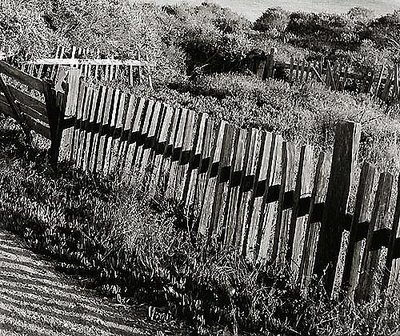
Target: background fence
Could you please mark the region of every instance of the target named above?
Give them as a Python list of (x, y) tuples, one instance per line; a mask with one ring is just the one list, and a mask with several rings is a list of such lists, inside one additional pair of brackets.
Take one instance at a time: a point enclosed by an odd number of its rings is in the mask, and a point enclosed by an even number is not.
[[(46, 111), (40, 101), (16, 92), (10, 85), (2, 86), (1, 110), (25, 124), (23, 116), (30, 115), (21, 108), (15, 111), (13, 105), (25, 106), (41, 115), (27, 125), (52, 140), (53, 158), (60, 151), (59, 160), (68, 160), (84, 170), (104, 174), (114, 174), (128, 183), (139, 183), (149, 195), (159, 193), (181, 203), (192, 220), (187, 227), (200, 239), (215, 240), (224, 248), (236, 248), (251, 264), (274, 264), (279, 267), (290, 267), (294, 278), (307, 290), (313, 274), (324, 275), (325, 288), (334, 295), (340, 287), (345, 294), (358, 300), (367, 299), (387, 291), (392, 295), (398, 294), (400, 261), (400, 197), (399, 189), (394, 186), (394, 177), (388, 173), (381, 173), (376, 186), (377, 169), (367, 163), (363, 164), (357, 188), (354, 185), (360, 132), (360, 125), (348, 122), (338, 124), (333, 154), (317, 153), (309, 145), (298, 148), (292, 143), (284, 141), (279, 135), (254, 129), (239, 129), (223, 121), (214, 120), (208, 115), (166, 105), (160, 102), (138, 98), (119, 90), (107, 86), (95, 87), (81, 79), (79, 69), (70, 70), (64, 93), (56, 91), (44, 82), (21, 72), (1, 62), (0, 72), (44, 95)], [(349, 205), (352, 188), (357, 190), (351, 212)]]
[(400, 99), (400, 72), (399, 65), (395, 64), (393, 67), (386, 65), (382, 65), (377, 73), (372, 70), (365, 74), (352, 71), (350, 67), (337, 62), (333, 63), (321, 60), (320, 62), (295, 61), (292, 57), (290, 63), (279, 63), (274, 60), (276, 50), (272, 49), (269, 55), (263, 55), (255, 58), (248, 65), (249, 69), (255, 73), (258, 77), (263, 79), (276, 77), (277, 72), (291, 82), (304, 83), (313, 80), (323, 83), (333, 90), (341, 91), (346, 90), (369, 93), (379, 98), (383, 101), (391, 104), (398, 103)]
[[(22, 71), (32, 76), (43, 80), (56, 81), (60, 76), (60, 70), (65, 66), (72, 66), (80, 69), (83, 77), (90, 78), (94, 78), (103, 81), (111, 81), (116, 80), (131, 86), (143, 83), (151, 87), (152, 86), (151, 71), (152, 66), (147, 58), (143, 60), (138, 50), (135, 59), (119, 59), (114, 55), (107, 55), (103, 54), (98, 50), (91, 50), (87, 48), (78, 48), (74, 46), (66, 47), (62, 46), (58, 46), (51, 58), (33, 59), (26, 61), (19, 60), (17, 55), (7, 57), (7, 62)], [(30, 59), (29, 54), (23, 58)]]

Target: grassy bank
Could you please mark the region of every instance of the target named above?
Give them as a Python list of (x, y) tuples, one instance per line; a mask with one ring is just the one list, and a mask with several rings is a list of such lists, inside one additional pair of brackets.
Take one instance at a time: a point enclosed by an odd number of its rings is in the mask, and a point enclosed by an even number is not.
[(8, 229), (21, 235), (34, 250), (57, 259), (62, 270), (74, 274), (86, 275), (89, 280), (86, 284), (125, 302), (145, 302), (156, 307), (152, 317), (166, 319), (177, 316), (190, 322), (194, 334), (207, 335), (226, 329), (235, 332), (258, 334), (266, 333), (292, 335), (304, 334), (315, 335), (363, 334), (378, 335), (387, 335), (400, 328), (397, 302), (391, 301), (386, 308), (380, 300), (365, 304), (355, 305), (346, 301), (341, 303), (327, 299), (317, 278), (308, 297), (304, 298), (288, 272), (268, 267), (257, 269), (247, 264), (235, 250), (220, 251), (216, 243), (204, 244), (200, 241), (194, 243), (189, 232), (183, 229), (186, 225), (178, 206), (164, 199), (148, 199), (137, 186), (132, 189), (113, 180), (84, 174), (67, 166), (61, 167), (59, 172), (53, 172), (44, 164), (45, 152), (39, 149), (26, 149), (22, 143), (22, 134), (11, 121), (1, 120), (0, 141), (4, 144), (0, 152), (0, 222)]

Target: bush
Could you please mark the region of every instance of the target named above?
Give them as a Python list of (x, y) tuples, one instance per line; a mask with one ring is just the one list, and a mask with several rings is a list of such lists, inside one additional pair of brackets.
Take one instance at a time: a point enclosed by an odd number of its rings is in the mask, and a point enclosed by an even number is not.
[(279, 7), (275, 8), (270, 8), (265, 11), (255, 22), (253, 26), (255, 30), (266, 32), (270, 32), (274, 30), (278, 33), (282, 33), (286, 31), (289, 21), (289, 15), (290, 13), (286, 11)]

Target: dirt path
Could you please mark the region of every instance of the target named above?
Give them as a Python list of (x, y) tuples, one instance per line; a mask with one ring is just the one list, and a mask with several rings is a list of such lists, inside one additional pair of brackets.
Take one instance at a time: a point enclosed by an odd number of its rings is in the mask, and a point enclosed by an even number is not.
[(40, 336), (55, 335), (59, 336), (68, 335), (86, 336), (113, 335), (161, 335), (176, 335), (182, 333), (147, 319), (146, 308), (113, 304), (90, 291), (80, 288), (71, 278), (57, 273), (51, 263), (42, 260), (32, 252), (21, 247), (21, 242), (12, 235), (0, 230), (0, 335), (35, 335)]

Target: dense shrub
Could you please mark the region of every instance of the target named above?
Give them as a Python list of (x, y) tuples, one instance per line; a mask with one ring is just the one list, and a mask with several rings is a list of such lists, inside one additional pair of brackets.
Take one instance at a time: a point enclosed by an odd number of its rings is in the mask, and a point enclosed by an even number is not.
[(285, 32), (287, 28), (289, 21), (289, 15), (290, 13), (278, 7), (276, 8), (270, 8), (265, 11), (255, 22), (253, 26), (255, 30), (273, 33), (274, 31), (278, 34)]
[(43, 17), (46, 7), (50, 4), (45, 0), (41, 1), (37, 0), (30, 0), (22, 2), (15, 0), (3, 1), (0, 6), (0, 50), (9, 50), (13, 53), (23, 55), (29, 54), (35, 57), (49, 55), (56, 41), (60, 40), (48, 26)]

